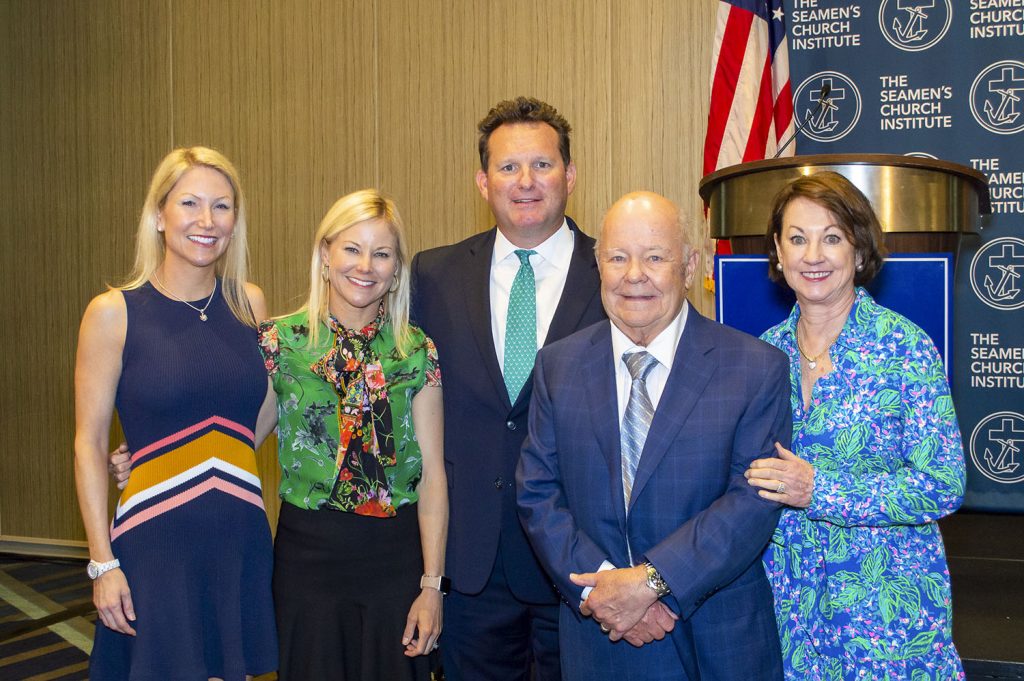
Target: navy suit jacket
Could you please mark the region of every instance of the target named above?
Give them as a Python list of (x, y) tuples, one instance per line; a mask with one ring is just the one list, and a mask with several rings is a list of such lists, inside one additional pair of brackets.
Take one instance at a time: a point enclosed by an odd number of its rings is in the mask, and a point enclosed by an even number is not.
[[(742, 475), (754, 458), (773, 456), (775, 441), (789, 445), (792, 427), (788, 360), (783, 353), (763, 342), (702, 317), (691, 307), (667, 383), (659, 402), (637, 470), (628, 515), (625, 510), (621, 479), (618, 415), (610, 323), (599, 323), (542, 350), (536, 362), (529, 430), (517, 474), (519, 511), (531, 540), (563, 598), (560, 633), (564, 674), (569, 678), (633, 678), (637, 668), (647, 673), (674, 664), (668, 676), (709, 679), (781, 679), (781, 665), (771, 592), (759, 558), (777, 523), (781, 507), (761, 499)], [(630, 566), (630, 549), (635, 564), (646, 558), (658, 569), (672, 590), (664, 602), (682, 617), (671, 636), (675, 649), (664, 640), (636, 650), (624, 642), (611, 644), (595, 622), (578, 615), (582, 589), (570, 582), (569, 573), (594, 572), (606, 559), (619, 568)]]
[[(487, 583), (500, 548), (511, 590), (519, 599), (534, 603), (554, 603), (557, 598), (527, 540), (516, 513), (514, 476), (525, 431), (532, 384), (529, 379), (515, 403), (510, 402), (493, 344), (489, 293), (490, 271), (496, 228), (455, 244), (422, 252), (412, 262), (412, 319), (434, 340), (439, 354), (444, 394), (444, 456), (449, 489), (450, 518), (445, 569), (454, 589), (466, 594), (478, 594)], [(601, 305), (594, 242), (569, 219), (568, 223), (574, 235), (574, 248), (565, 285), (545, 342), (560, 339), (605, 317)]]

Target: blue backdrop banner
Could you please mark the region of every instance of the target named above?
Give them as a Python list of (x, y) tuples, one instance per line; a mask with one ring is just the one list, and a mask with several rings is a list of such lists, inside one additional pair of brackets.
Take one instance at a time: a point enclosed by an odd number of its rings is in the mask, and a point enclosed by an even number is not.
[[(902, 314), (922, 328), (933, 341), (945, 361), (948, 375), (952, 366), (950, 351), (952, 342), (953, 260), (951, 254), (890, 254), (881, 272), (867, 288), (877, 302)], [(785, 319), (791, 310), (796, 298), (787, 285), (773, 283), (766, 275), (769, 266), (767, 256), (730, 255), (716, 257), (716, 317), (718, 321), (756, 336)]]
[[(1024, 513), (1024, 227), (1024, 0), (885, 0), (865, 3), (846, 0), (790, 0), (786, 15), (795, 117), (807, 126), (798, 141), (798, 154), (851, 153), (889, 153), (926, 156), (962, 163), (988, 176), (993, 214), (982, 221), (981, 235), (965, 237), (957, 257), (954, 291), (954, 328), (952, 348), (953, 391), (968, 459), (968, 508)], [(832, 90), (820, 112), (812, 112), (825, 85)]]

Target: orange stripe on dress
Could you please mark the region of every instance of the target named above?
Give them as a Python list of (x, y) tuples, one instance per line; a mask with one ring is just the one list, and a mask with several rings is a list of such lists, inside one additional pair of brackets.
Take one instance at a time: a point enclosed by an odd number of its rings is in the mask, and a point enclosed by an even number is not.
[(136, 494), (193, 468), (214, 456), (259, 477), (254, 451), (251, 445), (219, 431), (214, 430), (182, 446), (143, 463), (132, 469), (128, 483), (121, 495), (121, 503), (125, 502)]

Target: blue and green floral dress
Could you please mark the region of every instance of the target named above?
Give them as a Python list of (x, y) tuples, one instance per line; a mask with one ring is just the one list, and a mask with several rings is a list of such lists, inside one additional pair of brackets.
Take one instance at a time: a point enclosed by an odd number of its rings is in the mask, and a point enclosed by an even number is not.
[(956, 511), (963, 498), (965, 477), (962, 441), (942, 361), (928, 335), (906, 318), (877, 304), (865, 290), (859, 288), (849, 318), (830, 352), (834, 370), (816, 382), (808, 410), (803, 409), (796, 330), (801, 309), (796, 305), (787, 320), (764, 333), (762, 338), (790, 355), (793, 417), (793, 452), (815, 466), (814, 493), (808, 509), (786, 509), (762, 559), (774, 592), (786, 678), (799, 681), (848, 679), (940, 681), (963, 678), (962, 666), (952, 640), (950, 579), (937, 519)]

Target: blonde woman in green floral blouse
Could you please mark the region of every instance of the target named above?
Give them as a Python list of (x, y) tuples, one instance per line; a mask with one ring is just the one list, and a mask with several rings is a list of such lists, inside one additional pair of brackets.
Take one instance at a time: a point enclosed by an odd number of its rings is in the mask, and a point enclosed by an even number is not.
[(280, 644), (280, 681), (316, 679), (381, 680), (430, 679), (430, 658), (442, 629), (442, 581), (448, 512), (446, 479), (443, 465), (441, 377), (432, 341), (408, 322), (409, 258), (401, 220), (393, 202), (372, 189), (344, 196), (328, 212), (316, 233), (311, 262), (309, 299), (300, 311), (260, 325), (260, 346), (277, 396), (282, 507), (275, 544), (274, 593)]

